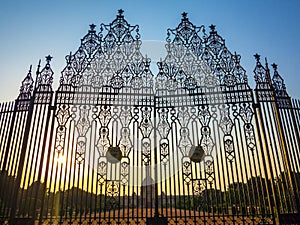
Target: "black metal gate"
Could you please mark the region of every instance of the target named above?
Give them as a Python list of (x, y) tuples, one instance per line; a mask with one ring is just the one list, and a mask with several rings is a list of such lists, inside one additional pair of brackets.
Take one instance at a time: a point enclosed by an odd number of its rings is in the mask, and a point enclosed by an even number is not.
[(205, 224), (299, 224), (300, 152), (299, 132), (300, 128), (300, 102), (289, 98), (282, 77), (278, 74), (277, 66), (273, 64), (274, 74), (271, 78), (267, 62), (263, 66), (257, 53), (254, 74), (256, 85), (254, 90), (249, 86), (246, 72), (240, 64), (240, 56), (232, 53), (225, 47), (225, 42), (212, 25), (208, 35), (204, 26), (198, 27), (192, 24), (184, 12), (178, 28), (168, 29), (166, 46), (167, 56), (157, 64), (159, 73), (155, 75), (151, 72), (150, 59), (140, 53), (141, 42), (138, 26), (131, 26), (125, 19), (120, 9), (117, 18), (109, 25), (101, 24), (99, 35), (95, 31), (96, 25), (91, 25), (78, 50), (66, 57), (67, 64), (62, 73), (58, 90), (52, 91), (53, 73), (50, 66), (51, 56), (46, 57), (46, 66), (38, 65), (34, 86), (31, 67), (21, 86), (19, 97), (13, 102), (1, 103), (0, 120), (0, 221), (4, 224)]

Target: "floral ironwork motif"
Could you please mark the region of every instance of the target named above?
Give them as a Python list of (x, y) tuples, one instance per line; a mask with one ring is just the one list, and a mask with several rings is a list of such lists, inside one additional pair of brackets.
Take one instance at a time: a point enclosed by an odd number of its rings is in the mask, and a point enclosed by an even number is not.
[[(177, 56), (184, 54), (183, 47), (194, 53), (189, 55), (190, 56), (194, 55), (205, 61), (209, 67), (209, 69), (207, 66), (205, 70), (209, 76), (210, 73), (217, 77), (220, 85), (224, 85), (226, 89), (226, 87), (230, 87), (235, 86), (239, 84), (247, 84), (248, 80), (244, 68), (240, 64), (240, 55), (233, 54), (229, 51), (225, 45), (225, 41), (217, 32), (214, 25), (210, 25), (210, 35), (206, 35), (204, 26), (197, 27), (191, 23), (187, 17), (187, 13), (182, 13), (183, 18), (177, 28), (173, 29), (168, 29), (168, 33), (167, 42), (173, 44), (172, 49), (178, 50)], [(193, 60), (186, 59), (186, 63)], [(171, 41), (171, 35), (175, 38)], [(177, 47), (173, 46), (177, 44)]]
[[(1, 134), (8, 134), (0, 137), (3, 174), (9, 174), (16, 183), (15, 198), (22, 206), (7, 204), (9, 198), (0, 194), (0, 211), (9, 214), (10, 210), (18, 217), (40, 217), (40, 223), (48, 223), (110, 224), (145, 224), (154, 219), (168, 217), (169, 223), (195, 224), (210, 223), (251, 223), (275, 224), (278, 214), (297, 210), (294, 200), (297, 196), (292, 187), (284, 191), (285, 180), (290, 184), (295, 185), (287, 171), (296, 171), (295, 163), (288, 164), (290, 158), (297, 157), (299, 127), (297, 123), (299, 104), (291, 100), (287, 93), (283, 78), (278, 74), (277, 65), (273, 65), (274, 75), (271, 79), (268, 63), (263, 66), (257, 53), (255, 72), (256, 90), (250, 89), (245, 71), (240, 64), (240, 56), (229, 51), (224, 40), (217, 32), (213, 24), (208, 35), (204, 26), (196, 27), (183, 12), (180, 24), (176, 28), (167, 30), (166, 57), (157, 63), (158, 74), (154, 75), (150, 67), (151, 60), (142, 54), (139, 27), (128, 24), (121, 9), (115, 20), (108, 24), (101, 24), (99, 34), (95, 25), (91, 24), (88, 32), (82, 39), (78, 50), (66, 57), (66, 65), (61, 74), (60, 84), (56, 93), (52, 92), (53, 71), (50, 66), (51, 56), (46, 57), (46, 66), (40, 70), (40, 62), (37, 71), (37, 79), (34, 88), (30, 70), (21, 85), (19, 96), (15, 103), (0, 104), (0, 122)], [(282, 198), (274, 198), (277, 193), (283, 193)], [(35, 191), (35, 185), (44, 189)], [(284, 142), (291, 137), (296, 141)], [(279, 200), (279, 208), (273, 204)]]
[(106, 192), (106, 196), (110, 197), (109, 198), (109, 201), (106, 202), (106, 207), (109, 209), (114, 209), (118, 207), (118, 200), (119, 188), (119, 183), (112, 181), (107, 183)]
[(76, 159), (80, 165), (85, 159), (86, 147), (87, 140), (86, 135), (90, 127), (89, 114), (90, 106), (86, 105), (84, 105), (79, 107), (79, 118), (77, 123), (76, 126), (78, 134), (78, 136), (76, 146)]
[(69, 106), (67, 105), (59, 105), (59, 108), (56, 114), (56, 118), (58, 122), (58, 125), (56, 131), (56, 141), (55, 145), (57, 153), (60, 154), (64, 149), (64, 144), (66, 136), (66, 126), (68, 119), (69, 121), (70, 115)]
[(90, 106), (86, 105), (84, 105), (80, 107), (80, 113), (79, 111), (80, 116), (76, 126), (77, 126), (77, 129), (79, 136), (85, 136), (90, 126), (89, 115)]

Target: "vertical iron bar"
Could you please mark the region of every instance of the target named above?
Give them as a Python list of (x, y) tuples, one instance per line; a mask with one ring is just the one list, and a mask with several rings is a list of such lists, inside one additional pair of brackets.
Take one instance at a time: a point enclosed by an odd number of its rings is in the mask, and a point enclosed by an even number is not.
[[(53, 93), (52, 91), (50, 101), (48, 107), (45, 125), (45, 130), (44, 134), (42, 147), (41, 152), (41, 156), (40, 163), (38, 171), (38, 175), (37, 180), (39, 183), (38, 190), (41, 186), (43, 191), (41, 202), (41, 210), (39, 220), (41, 221), (43, 217), (43, 210), (44, 200), (43, 196), (45, 195), (46, 189), (46, 182), (43, 183), (45, 184), (42, 184), (41, 179), (42, 172), (44, 164), (44, 158), (46, 154), (47, 139), (49, 136), (49, 142), (51, 143), (53, 132), (52, 126), (51, 128), (49, 133), (48, 134), (48, 130), (50, 123), (51, 113), (55, 111), (55, 107), (51, 106), (51, 105)], [(34, 208), (36, 208), (37, 203), (37, 199), (36, 197), (34, 204)], [(35, 221), (36, 217), (36, 215), (34, 218)], [(44, 175), (47, 176), (47, 174)]]
[(158, 133), (156, 121), (157, 112), (157, 97), (158, 96), (154, 95), (154, 166), (155, 164), (154, 171), (154, 179), (155, 183), (154, 187), (155, 191), (155, 201), (154, 199), (155, 206), (154, 217), (157, 218), (159, 217), (158, 204), (158, 173), (157, 168), (158, 164), (157, 156), (158, 158), (157, 149), (157, 131)]
[(294, 198), (298, 213), (299, 211), (300, 213), (300, 202), (299, 197), (296, 193), (295, 195), (295, 190), (297, 190), (297, 184), (296, 184), (294, 179), (291, 178), (291, 172), (290, 161), (289, 156), (287, 152), (287, 148), (285, 138), (283, 133), (282, 122), (279, 114), (278, 103), (275, 99), (273, 110), (274, 110), (275, 118), (278, 128), (280, 141), (282, 145), (283, 149), (283, 154), (284, 160), (287, 166), (288, 178), (292, 186), (292, 198), (293, 200)]
[(9, 152), (11, 144), (13, 140), (12, 139), (13, 132), (13, 128), (15, 124), (16, 114), (18, 110), (18, 107), (17, 109), (19, 102), (18, 98), (17, 100), (16, 98), (13, 111), (13, 114), (10, 125), (9, 132), (7, 139), (8, 140), (7, 143), (4, 155), (3, 166), (4, 167), (2, 167), (5, 172), (6, 170), (6, 169), (8, 157)]
[[(280, 211), (277, 197), (276, 196), (276, 190), (274, 182), (274, 176), (272, 176), (274, 170), (272, 165), (271, 162), (271, 157), (269, 153), (268, 142), (266, 136), (266, 132), (265, 128), (264, 121), (261, 110), (261, 105), (259, 105), (263, 102), (259, 102), (257, 104), (253, 103), (255, 120), (258, 134), (258, 138), (260, 146), (261, 152), (263, 158), (263, 162), (265, 173), (268, 178), (268, 173), (271, 177), (270, 178), (272, 194), (268, 198), (272, 197), (273, 198), (271, 202), (271, 211), (273, 215), (273, 220), (274, 224), (276, 215), (278, 219), (278, 214)], [(256, 99), (259, 101), (258, 95), (257, 91), (255, 91), (256, 95)], [(269, 168), (269, 173), (267, 172), (267, 168)], [(273, 205), (274, 203), (274, 207), (272, 207)], [(260, 122), (261, 124), (258, 123)], [(265, 155), (266, 152), (266, 157)]]

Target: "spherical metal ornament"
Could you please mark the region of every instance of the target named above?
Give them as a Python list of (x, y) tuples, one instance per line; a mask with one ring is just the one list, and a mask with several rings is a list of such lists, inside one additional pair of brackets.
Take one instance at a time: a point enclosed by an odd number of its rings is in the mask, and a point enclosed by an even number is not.
[(109, 162), (113, 164), (120, 162), (122, 158), (122, 153), (120, 149), (120, 147), (116, 146), (117, 147), (110, 146), (107, 151), (106, 153), (106, 157), (108, 161)]
[(196, 163), (197, 163), (201, 162), (205, 154), (205, 151), (204, 151), (202, 146), (199, 145), (197, 146), (192, 147), (190, 151), (189, 152), (189, 156), (191, 160), (192, 161)]

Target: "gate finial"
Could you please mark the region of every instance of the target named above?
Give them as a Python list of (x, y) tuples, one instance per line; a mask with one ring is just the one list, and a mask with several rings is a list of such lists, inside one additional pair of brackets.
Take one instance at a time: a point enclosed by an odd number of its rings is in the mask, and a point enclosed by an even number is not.
[(90, 31), (94, 31), (94, 30), (96, 26), (95, 24), (91, 24), (89, 25), (90, 27)]
[(277, 73), (277, 66), (278, 68), (277, 64), (273, 63), (272, 66), (275, 72), (276, 71)]
[(119, 9), (118, 11), (119, 15), (117, 16), (123, 17), (124, 10), (123, 9)]
[(51, 61), (53, 57), (49, 55), (44, 58), (46, 58), (46, 62), (49, 63), (51, 62), (49, 61)]
[(216, 33), (216, 29), (215, 31), (216, 26), (212, 24), (208, 27), (211, 29), (210, 33), (212, 34)]
[(254, 56), (257, 61), (257, 64), (260, 60), (260, 56), (257, 52)]

